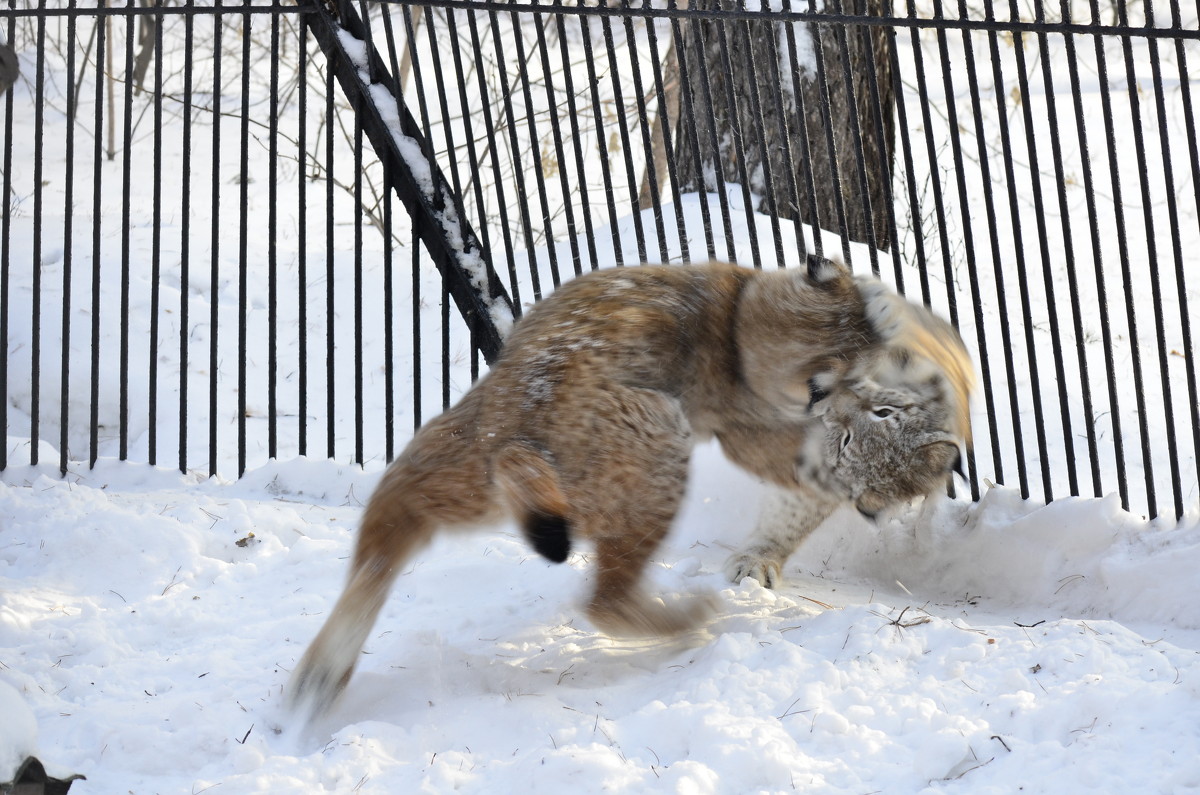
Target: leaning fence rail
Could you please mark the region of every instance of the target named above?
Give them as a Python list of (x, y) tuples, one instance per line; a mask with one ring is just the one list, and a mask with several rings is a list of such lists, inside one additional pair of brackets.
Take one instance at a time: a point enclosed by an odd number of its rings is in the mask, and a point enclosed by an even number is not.
[[(395, 182), (364, 140), (373, 123), (337, 87), (354, 76), (328, 61), (310, 32), (316, 15), (328, 13), (342, 41), (379, 54), (365, 85), (390, 85), (422, 160), (444, 176), (455, 222), (442, 225), (453, 247), (474, 239), (517, 313), (576, 272), (616, 264), (721, 258), (763, 267), (796, 265), (807, 250), (843, 257), (954, 319), (975, 356), (982, 378), (969, 480), (976, 496), (988, 482), (1005, 482), (1038, 499), (1117, 492), (1126, 508), (1150, 515), (1194, 510), (1200, 495), (1200, 424), (1195, 364), (1200, 171), (1189, 65), (1200, 59), (1196, 8), (1147, 4), (827, 1), (818, 9), (785, 0), (765, 12), (729, 2), (586, 5), (474, 2), (107, 6), (16, 4), (0, 10), (0, 30), (21, 52), (23, 77), (1, 104), (6, 212), (0, 227), (0, 363), (8, 437), (49, 443), (61, 462), (111, 455), (149, 460), (176, 449), (178, 466), (237, 473), (270, 457), (305, 454), (359, 461), (389, 459), (412, 425), (463, 389), (477, 371), (483, 337), (461, 320), (407, 213), (396, 214)], [(105, 128), (121, 127), (109, 161)]]

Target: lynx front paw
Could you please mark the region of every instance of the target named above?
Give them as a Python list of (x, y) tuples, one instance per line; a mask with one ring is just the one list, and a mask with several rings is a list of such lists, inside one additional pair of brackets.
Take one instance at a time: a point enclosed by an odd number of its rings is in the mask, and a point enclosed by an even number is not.
[(733, 556), (728, 560), (725, 566), (725, 573), (731, 582), (740, 583), (744, 578), (749, 577), (755, 579), (763, 586), (770, 589), (774, 588), (782, 581), (780, 564), (776, 561), (755, 555), (751, 553), (740, 553)]
[(707, 622), (720, 606), (720, 601), (715, 594), (704, 592), (683, 596), (676, 605), (667, 606), (661, 600), (648, 597), (638, 592), (608, 598), (596, 597), (588, 607), (588, 615), (592, 622), (605, 633), (615, 637), (668, 637), (692, 630)]

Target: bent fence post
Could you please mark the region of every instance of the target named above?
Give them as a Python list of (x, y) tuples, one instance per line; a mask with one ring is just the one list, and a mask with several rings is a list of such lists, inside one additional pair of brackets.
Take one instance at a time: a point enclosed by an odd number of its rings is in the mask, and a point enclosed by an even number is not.
[(412, 219), (414, 234), (423, 243), (443, 277), (446, 286), (486, 361), (490, 364), (498, 357), (504, 335), (515, 316), (513, 305), (492, 266), (489, 255), (455, 204), (454, 192), (431, 155), (431, 149), (407, 107), (383, 61), (370, 40), (367, 25), (346, 0), (332, 0), (307, 7), (303, 16), (325, 55), (344, 94), (352, 104), (392, 186)]

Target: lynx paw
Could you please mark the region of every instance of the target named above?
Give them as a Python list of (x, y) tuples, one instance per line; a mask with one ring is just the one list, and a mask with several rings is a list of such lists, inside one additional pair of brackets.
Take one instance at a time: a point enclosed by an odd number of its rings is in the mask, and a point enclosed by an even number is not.
[(672, 636), (697, 628), (711, 617), (720, 605), (718, 597), (714, 593), (705, 592), (683, 597), (677, 604), (668, 606), (659, 600), (640, 595), (627, 595), (614, 599), (596, 599), (588, 607), (588, 615), (592, 622), (605, 633), (615, 637), (648, 636)]
[(743, 579), (748, 577), (757, 580), (764, 588), (773, 589), (782, 582), (781, 568), (778, 562), (749, 553), (740, 553), (731, 557), (725, 565), (725, 572), (730, 581), (734, 583), (740, 583)]

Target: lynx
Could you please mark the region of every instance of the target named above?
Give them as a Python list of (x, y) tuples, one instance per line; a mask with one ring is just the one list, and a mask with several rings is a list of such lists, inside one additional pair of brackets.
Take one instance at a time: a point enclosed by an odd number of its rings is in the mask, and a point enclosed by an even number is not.
[(914, 357), (905, 347), (891, 347), (864, 357), (832, 395), (813, 403), (813, 414), (821, 418), (823, 427), (810, 434), (797, 452), (798, 488), (769, 488), (760, 513), (758, 524), (745, 549), (733, 555), (726, 564), (726, 575), (735, 583), (748, 576), (770, 589), (780, 584), (782, 566), (803, 541), (849, 497), (861, 513), (873, 522), (877, 514), (912, 496), (932, 494), (945, 486), (947, 470), (959, 470), (959, 448), (946, 444), (947, 435), (970, 442), (965, 416), (956, 416), (958, 406), (965, 404), (966, 394), (955, 394), (954, 388), (969, 371), (958, 373), (923, 357)]
[[(532, 308), (516, 325), (497, 363), (455, 406), (423, 426), (384, 475), (364, 511), (346, 589), (294, 672), (288, 693), (294, 707), (309, 717), (326, 709), (343, 689), (395, 578), (410, 557), (440, 530), (470, 528), (514, 517), (535, 550), (552, 561), (563, 562), (577, 540), (591, 544), (596, 574), (587, 614), (597, 628), (611, 634), (674, 634), (694, 626), (713, 610), (711, 597), (697, 596), (672, 607), (646, 597), (640, 582), (649, 557), (667, 533), (684, 496), (690, 452), (697, 440), (715, 437), (731, 460), (764, 480), (821, 506), (849, 500), (868, 513), (944, 485), (964, 437), (965, 353), (949, 326), (870, 279), (856, 279), (842, 265), (810, 257), (809, 269), (767, 272), (721, 264), (610, 269), (578, 277)], [(762, 574), (791, 542), (760, 538), (743, 573)], [(920, 429), (911, 441), (893, 443), (912, 426)], [(882, 456), (888, 459), (879, 472), (869, 462)]]

